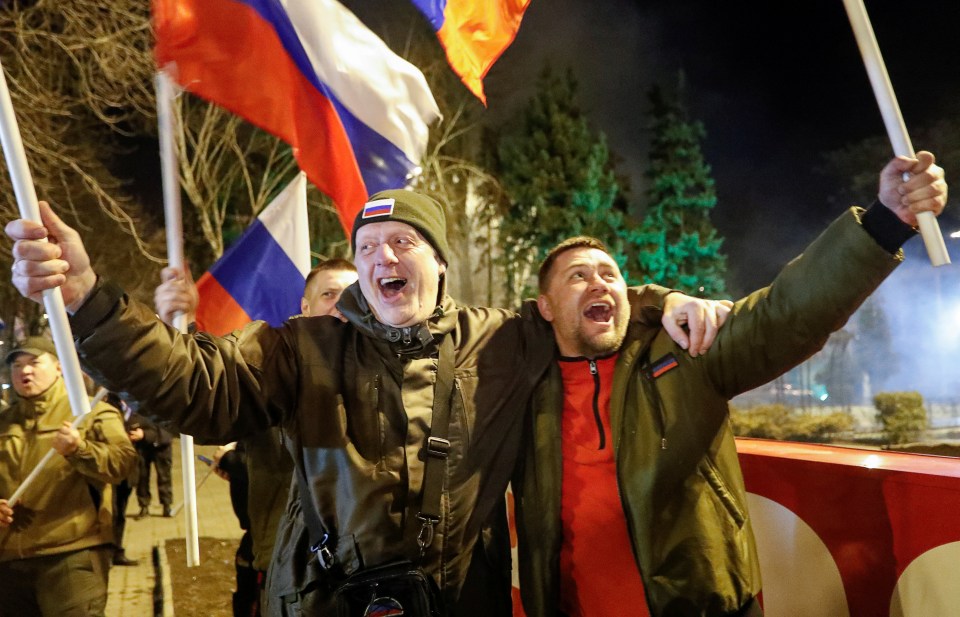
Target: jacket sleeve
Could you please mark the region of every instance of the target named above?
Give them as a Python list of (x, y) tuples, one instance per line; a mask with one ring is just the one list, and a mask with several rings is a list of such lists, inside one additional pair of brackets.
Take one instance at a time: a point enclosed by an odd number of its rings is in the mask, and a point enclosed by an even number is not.
[(713, 346), (702, 359), (714, 386), (728, 398), (768, 382), (806, 359), (822, 348), (831, 333), (841, 328), (855, 311), (903, 259), (902, 252), (890, 253), (878, 244), (860, 224), (861, 209), (852, 208), (830, 225), (799, 257), (786, 265), (771, 284), (736, 302), (727, 322), (720, 330)]
[(89, 418), (82, 422), (81, 427), (82, 440), (78, 450), (66, 458), (77, 471), (88, 478), (98, 482), (116, 484), (129, 477), (133, 468), (137, 463), (137, 454), (126, 433), (122, 417), (117, 410), (107, 405), (101, 404), (92, 411)]
[(631, 312), (631, 322), (638, 322), (653, 326), (658, 326), (662, 317), (665, 298), (676, 291), (668, 288), (653, 284), (627, 288), (627, 294)]
[(292, 409), (296, 391), (297, 366), (291, 344), (281, 329), (271, 328), (262, 322), (255, 322), (225, 337), (218, 337), (205, 333), (183, 334), (163, 324), (149, 308), (131, 299), (112, 283), (99, 284), (71, 320), (78, 353), (86, 370), (97, 382), (138, 402), (142, 412), (169, 422), (180, 432), (192, 435), (201, 443), (226, 443), (281, 422), (285, 410)]

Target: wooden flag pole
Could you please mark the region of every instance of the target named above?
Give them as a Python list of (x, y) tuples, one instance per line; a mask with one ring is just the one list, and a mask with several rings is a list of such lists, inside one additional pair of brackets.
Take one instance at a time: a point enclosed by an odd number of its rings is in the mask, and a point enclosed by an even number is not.
[[(4, 71), (0, 64), (0, 140), (16, 197), (21, 218), (42, 224), (35, 188), (33, 184)], [(90, 406), (61, 291), (60, 287), (43, 291), (42, 297), (56, 350), (61, 365), (71, 411), (74, 416), (82, 416), (90, 411)]]
[[(915, 157), (915, 153), (909, 136), (869, 18), (862, 0), (843, 0), (859, 48), (892, 146), (896, 156)], [(935, 266), (950, 264), (950, 259), (936, 218), (931, 212), (922, 212), (917, 215), (919, 228), (931, 263)]]
[[(184, 267), (184, 259), (179, 175), (174, 137), (173, 87), (168, 76), (161, 69), (155, 76), (157, 103), (166, 233), (169, 266), (181, 269)], [(188, 567), (199, 566), (199, 550), (194, 443), (191, 435), (180, 434), (186, 534), (186, 554)], [(174, 317), (174, 325), (182, 334), (187, 331), (186, 315), (179, 313)]]

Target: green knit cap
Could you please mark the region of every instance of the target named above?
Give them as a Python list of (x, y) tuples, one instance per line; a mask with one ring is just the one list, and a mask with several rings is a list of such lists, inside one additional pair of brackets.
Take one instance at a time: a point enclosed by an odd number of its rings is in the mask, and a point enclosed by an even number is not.
[(366, 224), (390, 221), (397, 221), (408, 224), (418, 230), (436, 251), (443, 262), (448, 263), (449, 250), (446, 237), (446, 226), (444, 210), (440, 204), (429, 196), (403, 189), (394, 189), (379, 192), (371, 196), (358, 213), (355, 219), (351, 236), (351, 245), (356, 255), (356, 237), (358, 229)]

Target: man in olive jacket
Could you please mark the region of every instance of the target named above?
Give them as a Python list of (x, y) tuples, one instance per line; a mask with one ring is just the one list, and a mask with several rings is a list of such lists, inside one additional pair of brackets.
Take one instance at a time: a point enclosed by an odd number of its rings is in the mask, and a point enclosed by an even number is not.
[(126, 478), (136, 464), (136, 454), (126, 434), (121, 413), (105, 403), (98, 404), (76, 429), (70, 426), (73, 418), (53, 343), (42, 337), (29, 337), (6, 356), (17, 401), (0, 415), (0, 495), (9, 497), (52, 447), (57, 452), (11, 510), (6, 499), (0, 499), (0, 614), (22, 616), (103, 615), (107, 597), (108, 572), (113, 550), (112, 485)]
[[(304, 480), (303, 507), (313, 509), (331, 533), (324, 545), (332, 554), (332, 567), (322, 572), (320, 562), (303, 551), (285, 614), (329, 615), (330, 588), (354, 571), (400, 559), (415, 559), (436, 582), (452, 607), (468, 570), (480, 530), (503, 496), (520, 444), (523, 414), (535, 379), (552, 361), (549, 324), (511, 311), (458, 306), (443, 290), (448, 252), (443, 207), (424, 195), (398, 189), (374, 195), (357, 216), (352, 237), (360, 281), (343, 292), (338, 307), (346, 322), (330, 316), (290, 320), (277, 329), (258, 322), (228, 336), (183, 335), (162, 324), (148, 308), (128, 298), (112, 284), (97, 280), (78, 235), (41, 202), (42, 226), (20, 219), (5, 227), (14, 244), (13, 281), (23, 295), (39, 300), (42, 289), (61, 286), (82, 363), (100, 380), (200, 440), (223, 443), (279, 425), (287, 435), (292, 458)], [(434, 448), (443, 479), (439, 521), (421, 516), (427, 438), (432, 436), (434, 385), (445, 357), (453, 359), (447, 448)], [(663, 305), (664, 290), (649, 287), (632, 296), (638, 304)], [(299, 536), (278, 538), (275, 554), (296, 548)]]
[(554, 364), (533, 397), (527, 448), (514, 489), (517, 497), (521, 592), (528, 617), (624, 615), (666, 617), (757, 615), (761, 580), (741, 472), (727, 416), (729, 399), (776, 377), (815, 353), (902, 260), (901, 243), (913, 235), (917, 211), (941, 212), (947, 198), (943, 174), (929, 153), (919, 153), (917, 159), (895, 158), (881, 172), (879, 201), (868, 210), (851, 209), (830, 226), (803, 254), (785, 267), (772, 284), (737, 302), (709, 351), (696, 357), (680, 352), (655, 319), (628, 323), (623, 280), (617, 266), (596, 239), (579, 238), (560, 244), (541, 267), (539, 310), (553, 326), (561, 361)]

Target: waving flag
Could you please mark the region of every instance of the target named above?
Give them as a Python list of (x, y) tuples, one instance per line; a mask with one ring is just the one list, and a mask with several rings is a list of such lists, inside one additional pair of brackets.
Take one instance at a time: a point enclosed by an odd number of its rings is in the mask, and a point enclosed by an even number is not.
[(198, 329), (218, 335), (225, 334), (253, 320), (262, 320), (277, 326), (300, 311), (300, 303), (310, 265), (306, 194), (306, 180), (302, 172), (264, 209), (246, 231), (198, 281), (199, 302), (196, 319)]
[(448, 62), (464, 83), (482, 102), (486, 104), (482, 81), (493, 64), (513, 41), (520, 26), (521, 20), (530, 0), (413, 0), (414, 4), (429, 20), (446, 51)]
[(183, 88), (224, 107), (289, 143), (299, 164), (310, 180), (335, 202), (342, 225), (349, 234), (355, 214), (368, 195), (387, 188), (401, 188), (416, 169), (428, 142), (428, 125), (441, 115), (421, 71), (395, 54), (357, 18), (335, 0), (153, 0), (157, 61)]

